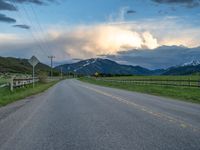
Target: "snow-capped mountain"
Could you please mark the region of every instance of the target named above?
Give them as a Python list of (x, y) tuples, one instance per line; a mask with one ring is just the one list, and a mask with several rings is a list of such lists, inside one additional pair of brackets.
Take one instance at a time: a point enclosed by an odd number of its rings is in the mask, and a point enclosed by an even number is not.
[(200, 61), (198, 60), (194, 60), (187, 62), (182, 65), (183, 66), (195, 66), (200, 65)]
[(88, 75), (92, 75), (96, 73), (97, 72), (104, 74), (111, 74), (130, 75), (134, 75), (132, 74), (141, 75), (146, 75), (151, 74), (151, 71), (142, 67), (138, 66), (123, 65), (107, 59), (96, 58), (92, 58), (92, 59), (83, 60), (75, 63), (62, 65), (56, 67), (55, 69), (60, 70), (61, 66), (62, 68), (64, 73), (74, 72), (79, 74)]
[(198, 60), (193, 60), (189, 62), (187, 62), (179, 66), (176, 66), (168, 68), (163, 74), (166, 75), (187, 75), (196, 74), (200, 73), (200, 61)]
[(92, 75), (96, 73), (96, 72), (104, 74), (121, 75), (188, 75), (198, 73), (200, 72), (200, 61), (195, 60), (185, 63), (182, 65), (171, 67), (167, 69), (163, 69), (151, 70), (138, 66), (125, 65), (119, 64), (115, 62), (108, 59), (94, 58), (90, 59), (84, 60), (74, 63), (70, 64), (66, 64), (55, 67), (58, 71), (59, 71), (61, 67), (64, 73), (70, 73), (68, 72), (75, 73), (76, 73), (84, 75)]

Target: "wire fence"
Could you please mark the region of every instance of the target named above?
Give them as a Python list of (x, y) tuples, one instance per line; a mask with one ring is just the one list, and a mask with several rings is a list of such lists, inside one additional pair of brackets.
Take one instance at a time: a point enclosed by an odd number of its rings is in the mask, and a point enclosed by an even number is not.
[(98, 78), (95, 80), (105, 81), (103, 82), (108, 82), (125, 83), (129, 84), (144, 85), (155, 85), (172, 86), (176, 86), (193, 87), (199, 87), (200, 89), (200, 80), (172, 80), (150, 79), (136, 79), (126, 80), (112, 79), (108, 79)]

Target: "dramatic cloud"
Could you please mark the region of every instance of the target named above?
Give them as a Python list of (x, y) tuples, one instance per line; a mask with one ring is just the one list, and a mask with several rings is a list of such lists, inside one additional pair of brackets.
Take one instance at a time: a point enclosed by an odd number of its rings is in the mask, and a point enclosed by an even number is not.
[(167, 68), (172, 66), (181, 65), (192, 60), (200, 60), (200, 47), (194, 48), (188, 48), (180, 46), (163, 46), (150, 51), (148, 49), (138, 50), (134, 50), (125, 52), (121, 52), (117, 54), (119, 55), (108, 55), (103, 57), (108, 58), (117, 61), (121, 63), (134, 65), (138, 65), (151, 69), (158, 69)]
[[(83, 25), (75, 27), (66, 27), (59, 30), (56, 28), (50, 29), (43, 39), (47, 39), (45, 41), (41, 40), (37, 35), (37, 42), (33, 39), (28, 38), (28, 35), (22, 39), (18, 39), (15, 37), (22, 37), (19, 35), (1, 35), (0, 55), (7, 55), (11, 54), (20, 57), (21, 55), (26, 56), (30, 56), (36, 53), (36, 54), (40, 59), (44, 59), (44, 55), (56, 55), (56, 58), (61, 61), (64, 60), (76, 58), (81, 59), (89, 58), (104, 54), (116, 54), (121, 51), (127, 51), (131, 49), (149, 48), (149, 49), (157, 47), (158, 45), (155, 38), (148, 32), (137, 32), (127, 27), (117, 26), (113, 25), (99, 24), (101, 25), (85, 26)], [(41, 44), (44, 49), (43, 51), (37, 46)]]
[(158, 47), (158, 43), (157, 39), (154, 38), (153, 35), (148, 32), (144, 32), (142, 35), (144, 43), (143, 46), (150, 49), (154, 49), (154, 48)]
[[(41, 39), (38, 33), (33, 33), (37, 40), (28, 34), (22, 36), (18, 34), (14, 35), (9, 35), (5, 34), (0, 36), (0, 55), (7, 56), (12, 55), (19, 57), (28, 57), (35, 55), (42, 60), (48, 61), (47, 55), (55, 55), (57, 60), (60, 61), (72, 60), (73, 58), (84, 59), (94, 57), (98, 57), (99, 55), (103, 55), (113, 59), (120, 60), (126, 63), (130, 62), (134, 65), (141, 65), (145, 67), (152, 68), (169, 66), (173, 63), (175, 64), (179, 64), (181, 60), (186, 58), (181, 55), (183, 51), (180, 50), (167, 48), (165, 50), (156, 48), (163, 45), (173, 46), (173, 45), (189, 47), (188, 51), (200, 45), (200, 27), (196, 26), (192, 26), (189, 24), (183, 23), (176, 17), (167, 17), (160, 20), (154, 19), (143, 20), (132, 22), (116, 22), (100, 24), (71, 26), (69, 25), (54, 25), (45, 27), (46, 30)], [(195, 55), (188, 53), (188, 57), (197, 55), (197, 52)], [(179, 53), (180, 55), (180, 59), (177, 58)], [(41, 45), (42, 49), (37, 45)]]
[(169, 4), (177, 4), (185, 6), (191, 8), (195, 7), (200, 5), (200, 0), (151, 0), (158, 3)]
[(121, 22), (122, 25), (128, 25), (138, 32), (144, 31), (144, 30), (149, 32), (155, 37), (156, 37), (159, 44), (160, 45), (183, 45), (187, 47), (196, 47), (200, 45), (200, 40), (199, 42), (200, 34), (200, 27), (198, 26), (194, 26), (189, 23), (184, 22), (184, 18), (180, 18), (175, 16), (168, 16), (161, 19), (152, 19), (140, 21), (130, 22)]
[(120, 51), (124, 51), (129, 50), (135, 48), (135, 49), (148, 48), (150, 49), (158, 46), (157, 40), (148, 32), (144, 32), (140, 33), (133, 30), (127, 27), (113, 25), (109, 25), (104, 24), (100, 25), (88, 26), (80, 26), (75, 28), (70, 31), (63, 33), (64, 32), (51, 31), (51, 36), (55, 38), (60, 45), (64, 45), (65, 48), (67, 53), (73, 58), (77, 57), (79, 58), (83, 58), (104, 54), (115, 54)]
[(5, 16), (7, 15), (1, 14), (0, 15), (0, 22), (13, 23), (17, 22), (16, 21), (15, 19)]
[(13, 27), (15, 27), (25, 29), (30, 29), (30, 26), (26, 25), (13, 25)]

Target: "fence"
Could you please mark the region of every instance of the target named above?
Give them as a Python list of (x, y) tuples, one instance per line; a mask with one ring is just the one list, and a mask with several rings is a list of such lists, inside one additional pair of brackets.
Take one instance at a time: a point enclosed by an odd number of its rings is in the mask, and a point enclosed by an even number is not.
[(96, 80), (99, 80), (107, 82), (111, 82), (126, 83), (132, 84), (145, 85), (152, 85), (150, 84), (155, 85), (176, 86), (194, 87), (200, 87), (200, 80), (169, 80), (153, 79), (136, 79), (126, 80), (110, 79), (97, 78)]
[[(0, 88), (9, 87), (10, 87), (10, 89), (12, 92), (14, 88), (26, 87), (25, 86), (33, 83), (33, 78), (31, 77), (23, 77), (19, 78), (15, 77), (11, 79), (8, 79), (10, 80), (4, 83), (0, 83)], [(60, 77), (48, 77), (44, 79), (46, 83), (47, 82), (57, 81), (63, 78)], [(39, 82), (39, 78), (35, 77), (37, 78), (34, 78), (34, 83)]]
[(5, 84), (1, 84), (0, 87), (1, 88), (8, 86), (9, 86), (9, 83), (3, 83)]
[[(12, 79), (11, 80), (10, 85), (10, 89), (12, 92), (14, 88), (20, 87), (24, 87), (25, 86), (33, 83), (33, 78), (14, 78)], [(40, 80), (38, 78), (34, 78), (34, 82), (38, 82)]]
[[(20, 87), (24, 87), (25, 86), (33, 83), (33, 78), (13, 78), (11, 79), (10, 80), (10, 81), (6, 83), (1, 84), (0, 87), (0, 88), (9, 87), (10, 87), (10, 89), (12, 92), (14, 88)], [(34, 78), (34, 82), (38, 82), (40, 80), (38, 78)]]

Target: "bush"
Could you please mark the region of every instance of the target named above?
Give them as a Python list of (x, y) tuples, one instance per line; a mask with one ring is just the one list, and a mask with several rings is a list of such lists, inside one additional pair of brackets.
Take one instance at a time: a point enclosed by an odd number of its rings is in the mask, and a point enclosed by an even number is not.
[(43, 72), (39, 74), (38, 77), (40, 82), (43, 83), (47, 83), (47, 81), (48, 75), (45, 73)]

